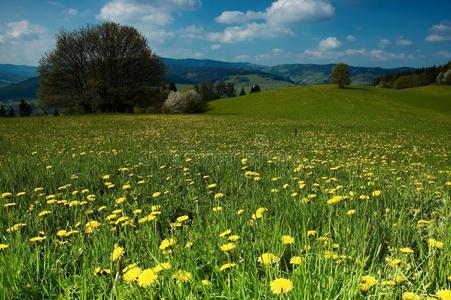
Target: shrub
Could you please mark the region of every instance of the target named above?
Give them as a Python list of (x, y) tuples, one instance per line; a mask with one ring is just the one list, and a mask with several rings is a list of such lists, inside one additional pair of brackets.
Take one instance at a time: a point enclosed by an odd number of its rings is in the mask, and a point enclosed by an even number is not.
[(198, 113), (204, 111), (205, 103), (197, 92), (193, 90), (188, 91), (183, 93), (179, 92), (170, 92), (168, 99), (164, 103), (162, 109), (162, 113)]
[(334, 66), (331, 76), (332, 77), (332, 81), (338, 85), (338, 87), (342, 88), (347, 85), (351, 84), (350, 74), (349, 69), (347, 64), (341, 63), (339, 63)]
[(406, 75), (401, 76), (395, 80), (393, 87), (396, 89), (401, 89), (415, 87), (428, 85), (432, 82), (431, 81), (428, 75), (424, 73), (420, 74), (416, 74)]

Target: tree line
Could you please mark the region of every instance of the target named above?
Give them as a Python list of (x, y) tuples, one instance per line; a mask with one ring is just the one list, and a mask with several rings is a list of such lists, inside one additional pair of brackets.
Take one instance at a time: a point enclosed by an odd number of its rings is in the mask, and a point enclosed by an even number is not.
[(416, 69), (411, 71), (393, 73), (391, 74), (385, 74), (375, 79), (374, 85), (379, 87), (400, 89), (414, 87), (423, 86), (432, 84), (447, 85), (451, 85), (451, 61), (446, 64), (427, 68)]

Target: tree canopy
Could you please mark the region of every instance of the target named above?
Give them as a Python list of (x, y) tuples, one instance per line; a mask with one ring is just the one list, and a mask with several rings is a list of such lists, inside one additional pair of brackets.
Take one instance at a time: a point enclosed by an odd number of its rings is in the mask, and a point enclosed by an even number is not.
[(343, 63), (337, 63), (339, 64), (335, 65), (332, 71), (332, 81), (338, 85), (338, 87), (342, 88), (347, 85), (351, 84), (351, 82), (349, 70), (348, 65)]
[(164, 66), (162, 60), (151, 50), (145, 37), (132, 27), (109, 22), (94, 26), (89, 26), (73, 31), (60, 31), (56, 38), (57, 42), (54, 50), (44, 55), (40, 61), (38, 70), (41, 77), (41, 83), (38, 95), (42, 103), (51, 107), (61, 107), (69, 111), (82, 112), (130, 112), (134, 106), (148, 106), (152, 104), (152, 96), (156, 87), (162, 86), (164, 82)]

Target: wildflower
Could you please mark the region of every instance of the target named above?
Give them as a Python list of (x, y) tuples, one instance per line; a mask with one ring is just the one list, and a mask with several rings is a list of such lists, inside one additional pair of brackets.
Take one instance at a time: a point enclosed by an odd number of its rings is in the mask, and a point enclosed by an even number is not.
[(131, 189), (131, 185), (129, 184), (125, 184), (122, 186), (122, 190), (130, 190)]
[(193, 243), (192, 242), (188, 242), (185, 244), (185, 248), (187, 249), (191, 249), (193, 245)]
[(9, 233), (11, 233), (21, 229), (21, 228), (26, 226), (26, 224), (24, 223), (20, 223), (16, 224), (8, 228), (7, 228), (6, 232)]
[(222, 193), (217, 193), (214, 195), (214, 199), (220, 199), (224, 197), (224, 194)]
[(315, 236), (316, 235), (316, 231), (314, 230), (308, 230), (307, 232), (307, 236), (310, 237), (311, 236)]
[(96, 267), (98, 268), (95, 268), (94, 273), (97, 275), (107, 275), (111, 274), (111, 270), (109, 269), (104, 269), (100, 267)]
[(192, 274), (189, 272), (181, 270), (179, 270), (175, 272), (172, 277), (178, 281), (182, 283), (187, 282), (192, 280)]
[(225, 264), (224, 264), (218, 269), (222, 272), (230, 269), (236, 267), (236, 263), (227, 263)]
[(93, 220), (90, 221), (88, 221), (85, 226), (85, 233), (89, 234), (93, 232), (96, 229), (102, 225), (97, 221)]
[(366, 276), (362, 276), (361, 281), (362, 281), (359, 285), (359, 290), (362, 292), (366, 292), (372, 287), (377, 284), (377, 280), (375, 277), (368, 275), (364, 275)]
[(236, 215), (242, 215), (244, 213), (244, 209), (239, 209), (236, 213)]
[(8, 248), (9, 246), (9, 245), (1, 243), (0, 244), (0, 251)]
[(343, 200), (343, 196), (334, 196), (333, 198), (328, 200), (327, 203), (328, 204), (335, 204), (341, 202)]
[(156, 273), (158, 274), (159, 273), (162, 271), (171, 269), (171, 267), (172, 267), (170, 263), (166, 262), (165, 263), (161, 263), (155, 266), (152, 270)]
[(237, 235), (232, 235), (228, 237), (228, 240), (233, 242), (239, 239), (239, 236)]
[(124, 248), (120, 247), (116, 245), (115, 244), (114, 249), (112, 255), (112, 261), (114, 262), (120, 259), (124, 254), (125, 253)]
[(131, 267), (127, 267), (124, 271), (123, 279), (127, 282), (130, 283), (137, 280), (140, 275), (142, 271), (143, 270), (139, 267), (135, 265)]
[(9, 192), (6, 192), (1, 194), (1, 198), (8, 199), (13, 197), (13, 194)]
[(221, 212), (223, 209), (223, 207), (219, 206), (213, 207), (213, 212)]
[(447, 289), (443, 289), (445, 290), (440, 290), (436, 292), (436, 295), (439, 299), (444, 300), (451, 300), (451, 290)]
[(373, 191), (372, 194), (373, 197), (378, 197), (383, 193), (379, 190), (375, 190), (377, 191)]
[(363, 201), (368, 200), (369, 200), (369, 196), (363, 194), (359, 196), (359, 199)]
[(39, 217), (43, 217), (51, 213), (50, 211), (46, 210), (42, 211), (38, 214)]
[(396, 282), (392, 280), (386, 280), (381, 283), (383, 286), (395, 286), (396, 284)]
[(283, 245), (291, 245), (295, 243), (295, 241), (294, 237), (293, 237), (289, 235), (283, 235), (281, 239)]
[(293, 288), (293, 284), (291, 280), (283, 278), (279, 278), (272, 281), (271, 281), (270, 285), (271, 291), (275, 294), (279, 295), (280, 294), (286, 294), (290, 292)]
[(428, 242), (429, 247), (432, 248), (442, 249), (444, 247), (444, 243), (434, 239), (429, 239)]
[(290, 263), (290, 264), (295, 265), (300, 265), (302, 262), (302, 258), (299, 256), (293, 256), (292, 258), (291, 256)]
[(346, 214), (349, 216), (354, 215), (356, 212), (356, 210), (352, 209), (350, 210), (348, 210)]
[(219, 235), (221, 238), (225, 237), (230, 234), (231, 234), (232, 231), (229, 229), (226, 230)]
[(203, 286), (207, 286), (211, 285), (211, 282), (207, 279), (203, 279), (201, 282), (201, 283)]
[(151, 269), (147, 269), (143, 271), (142, 271), (139, 276), (138, 279), (138, 285), (141, 287), (145, 288), (151, 285), (156, 281), (158, 277), (156, 273)]
[(116, 200), (116, 204), (121, 204), (125, 202), (126, 201), (126, 197), (121, 197)]
[(176, 219), (178, 222), (184, 222), (189, 220), (189, 216), (185, 215), (181, 216)]
[(271, 253), (267, 252), (268, 253), (264, 253), (256, 260), (259, 262), (263, 264), (264, 265), (269, 265), (275, 263), (276, 263), (279, 261), (279, 257)]
[(173, 238), (168, 238), (170, 239), (166, 239), (162, 241), (159, 247), (160, 250), (166, 250), (170, 247), (176, 244), (176, 240)]
[(409, 247), (402, 247), (404, 248), (400, 248), (400, 252), (404, 253), (405, 254), (411, 254), (415, 252)]
[(230, 252), (236, 248), (236, 245), (233, 243), (226, 243), (228, 244), (224, 244), (220, 246), (221, 251), (226, 252)]
[(29, 241), (32, 242), (41, 242), (45, 240), (46, 238), (46, 236), (35, 236), (37, 237), (30, 238)]
[(404, 292), (402, 296), (402, 300), (420, 300), (420, 297), (416, 294), (412, 292)]
[(152, 195), (153, 198), (156, 198), (160, 196), (161, 194), (161, 192), (154, 192)]
[(215, 183), (211, 183), (213, 184), (210, 184), (206, 187), (209, 189), (213, 189), (217, 187), (217, 184)]

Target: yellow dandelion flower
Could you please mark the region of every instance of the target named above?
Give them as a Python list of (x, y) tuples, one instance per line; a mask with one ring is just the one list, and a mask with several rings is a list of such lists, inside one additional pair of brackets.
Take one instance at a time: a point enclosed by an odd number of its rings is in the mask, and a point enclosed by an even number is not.
[(179, 270), (175, 272), (174, 273), (172, 277), (177, 280), (177, 281), (182, 283), (191, 281), (192, 279), (192, 274), (189, 272), (183, 270)]
[(10, 246), (7, 244), (0, 243), (0, 251), (8, 248)]
[(120, 246), (115, 245), (114, 248), (112, 255), (112, 261), (114, 262), (118, 260), (124, 255), (125, 251), (123, 247), (118, 247)]
[(415, 252), (409, 247), (402, 247), (404, 248), (400, 248), (400, 252), (406, 254), (411, 254)]
[(219, 206), (213, 207), (213, 212), (221, 212), (223, 209), (223, 207)]
[(184, 215), (182, 216), (181, 216), (176, 219), (178, 223), (179, 222), (184, 222), (189, 220), (189, 216), (188, 215)]
[(295, 241), (294, 237), (293, 237), (289, 235), (283, 235), (281, 239), (283, 245), (292, 245), (296, 242)]
[(224, 197), (224, 194), (222, 193), (217, 193), (214, 195), (214, 199), (220, 199)]
[(8, 199), (13, 197), (13, 194), (9, 192), (6, 192), (1, 194), (1, 198)]
[(290, 263), (290, 264), (295, 265), (300, 265), (302, 262), (302, 258), (299, 256), (293, 256), (292, 258), (291, 256)]
[(308, 230), (307, 233), (308, 238), (309, 237), (314, 236), (316, 235), (316, 231), (314, 230)]
[(217, 187), (217, 184), (215, 183), (211, 183), (213, 184), (210, 184), (206, 187), (209, 189), (213, 189)]
[(228, 244), (224, 244), (220, 246), (221, 251), (225, 252), (229, 252), (233, 251), (236, 247), (237, 246), (233, 243), (226, 243)]
[(227, 263), (225, 264), (224, 264), (218, 269), (222, 272), (230, 269), (236, 267), (236, 263)]
[(293, 289), (293, 283), (291, 280), (283, 278), (278, 278), (272, 281), (271, 280), (270, 287), (272, 292), (277, 295), (290, 293), (289, 292)]
[(233, 232), (229, 229), (226, 230), (219, 234), (221, 235), (218, 235), (222, 238), (227, 236)]
[(375, 190), (377, 191), (373, 191), (372, 194), (373, 197), (378, 197), (383, 193), (379, 190)]
[(404, 292), (402, 296), (402, 300), (420, 300), (420, 296), (419, 296), (416, 294), (412, 292)]
[(265, 253), (264, 253), (259, 257), (258, 257), (257, 261), (264, 265), (270, 265), (278, 262), (279, 261), (279, 257), (269, 252)]
[(232, 242), (236, 241), (240, 238), (239, 237), (238, 235), (232, 235), (227, 238), (227, 239)]
[(444, 290), (440, 290), (436, 292), (436, 295), (439, 299), (444, 300), (451, 300), (451, 290), (447, 289), (442, 289)]
[(442, 249), (444, 247), (444, 243), (440, 241), (433, 239), (429, 239), (428, 242), (429, 247), (432, 248)]
[(45, 240), (46, 240), (46, 236), (35, 236), (37, 237), (30, 238), (29, 241), (32, 242), (41, 242)]
[(129, 283), (136, 281), (140, 275), (142, 271), (143, 270), (139, 267), (135, 265), (136, 266), (127, 269), (124, 273), (123, 277), (124, 281), (128, 282)]
[(161, 194), (161, 192), (154, 192), (152, 195), (153, 198), (156, 198), (160, 196)]
[(355, 214), (356, 212), (356, 210), (352, 209), (350, 210), (348, 210), (346, 214), (350, 216)]
[(204, 279), (201, 281), (201, 285), (206, 286), (210, 286), (211, 284), (211, 283), (208, 279)]
[(121, 204), (125, 202), (126, 201), (126, 197), (121, 197), (116, 200), (116, 204)]
[(138, 285), (141, 287), (145, 288), (155, 283), (158, 277), (158, 275), (151, 269), (147, 269), (143, 271), (142, 271), (138, 277)]
[(160, 250), (165, 250), (172, 246), (176, 244), (176, 240), (173, 238), (168, 238), (170, 239), (166, 239), (162, 241), (159, 247)]

